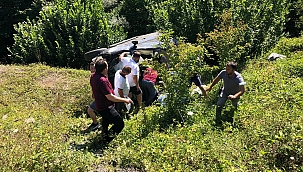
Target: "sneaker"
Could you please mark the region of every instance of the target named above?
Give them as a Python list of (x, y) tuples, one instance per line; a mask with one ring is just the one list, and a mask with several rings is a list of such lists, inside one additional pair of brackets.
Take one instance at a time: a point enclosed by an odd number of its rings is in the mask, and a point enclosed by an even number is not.
[(100, 128), (102, 126), (98, 123), (96, 124), (92, 123), (85, 131), (84, 129), (84, 133), (88, 133), (89, 132), (94, 131)]

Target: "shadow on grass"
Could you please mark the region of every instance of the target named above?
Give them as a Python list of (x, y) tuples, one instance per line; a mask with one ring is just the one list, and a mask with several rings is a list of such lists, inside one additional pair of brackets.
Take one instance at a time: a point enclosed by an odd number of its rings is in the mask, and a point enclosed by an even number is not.
[[(71, 145), (71, 149), (72, 148), (79, 151), (84, 151), (82, 152), (88, 151), (92, 153), (95, 153), (102, 154), (104, 150), (108, 147), (110, 142), (108, 142), (104, 139), (102, 134), (101, 131), (96, 131), (96, 135), (89, 138), (88, 139), (88, 140), (84, 142), (79, 144), (75, 144)], [(88, 133), (87, 134), (89, 137)]]
[(237, 110), (233, 108), (228, 110), (223, 110), (221, 115), (216, 117), (215, 120), (214, 126), (219, 129), (224, 130), (225, 128), (225, 126), (233, 126), (231, 127), (241, 129), (242, 125), (240, 121), (235, 120), (235, 113)]

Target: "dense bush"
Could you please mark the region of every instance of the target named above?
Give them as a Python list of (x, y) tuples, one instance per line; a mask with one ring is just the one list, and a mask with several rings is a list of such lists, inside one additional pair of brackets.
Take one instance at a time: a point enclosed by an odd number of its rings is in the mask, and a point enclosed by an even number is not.
[(220, 23), (215, 30), (207, 34), (207, 37), (205, 42), (206, 46), (210, 51), (214, 53), (213, 58), (215, 58), (215, 61), (220, 68), (222, 68), (226, 65), (228, 61), (238, 62), (238, 64), (243, 64), (248, 58), (250, 49), (253, 43), (251, 39), (246, 39), (245, 36), (248, 26), (238, 21), (235, 27), (232, 18), (232, 13), (225, 11), (220, 17)]
[(275, 1), (271, 0), (261, 1), (255, 1), (251, 0), (245, 1), (240, 0), (232, 1), (215, 1), (212, 3), (209, 1), (192, 1), (189, 3), (186, 1), (176, 1), (172, 2), (168, 0), (161, 1), (150, 1), (150, 7), (153, 14), (153, 19), (156, 27), (164, 30), (171, 29), (174, 31), (175, 36), (182, 36), (187, 38), (189, 42), (196, 42), (197, 34), (201, 34), (203, 38), (207, 38), (211, 40), (208, 44), (214, 52), (213, 58), (218, 60), (211, 63), (216, 64), (222, 64), (226, 60), (220, 61), (228, 56), (238, 61), (245, 62), (248, 57), (253, 57), (269, 50), (279, 39), (283, 34), (283, 30), (286, 20), (286, 15), (288, 11), (288, 1), (286, 0)]
[(14, 37), (15, 41), (14, 45), (10, 48), (12, 55), (12, 61), (18, 63), (22, 63), (45, 62), (50, 65), (55, 66), (63, 66), (76, 68), (80, 68), (86, 66), (83, 56), (85, 52), (101, 47), (105, 47), (114, 42), (119, 41), (125, 37), (123, 30), (119, 26), (109, 24), (108, 21), (107, 16), (104, 12), (102, 2), (95, 0), (84, 2), (80, 0), (69, 1), (67, 0), (56, 0), (53, 5), (45, 7), (43, 11), (40, 13), (40, 17), (37, 21), (33, 20), (27, 20), (26, 22), (20, 23), (15, 27), (17, 33)]
[(282, 54), (287, 56), (293, 53), (302, 52), (303, 50), (303, 41), (302, 37), (298, 37), (300, 38), (283, 38), (279, 40), (279, 41), (272, 51)]
[(4, 40), (6, 41), (1, 41), (0, 46), (0, 62), (2, 61), (6, 62), (9, 60), (7, 57), (8, 52), (6, 48), (14, 44), (13, 34), (17, 32), (14, 29), (13, 25), (23, 21), (27, 18), (34, 19), (39, 13), (44, 4), (45, 0), (1, 0), (0, 3), (0, 29), (1, 27), (0, 34), (0, 40)]
[(303, 18), (302, 14), (303, 12), (303, 1), (301, 0), (292, 0), (290, 1), (291, 3), (289, 9), (289, 14), (288, 12), (286, 20), (285, 28), (284, 32), (291, 37), (298, 37), (302, 35), (303, 29)]

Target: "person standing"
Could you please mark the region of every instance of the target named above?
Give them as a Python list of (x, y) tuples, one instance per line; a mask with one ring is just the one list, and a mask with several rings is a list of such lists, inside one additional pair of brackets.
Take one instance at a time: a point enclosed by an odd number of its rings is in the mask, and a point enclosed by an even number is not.
[[(131, 99), (122, 98), (114, 95), (114, 91), (107, 77), (108, 67), (108, 66), (107, 62), (103, 59), (96, 61), (95, 66), (95, 73), (92, 74), (90, 79), (90, 83), (93, 93), (93, 95), (95, 99), (95, 107), (99, 114), (101, 114), (102, 118), (102, 128), (104, 136), (105, 141), (108, 143), (115, 138), (115, 136), (121, 132), (124, 127), (124, 122), (122, 118), (115, 108), (114, 103), (117, 102), (132, 103)], [(113, 124), (111, 128), (109, 130), (108, 128), (110, 124)]]
[[(131, 67), (129, 66), (125, 66), (121, 69), (123, 70), (119, 70), (115, 73), (114, 82), (114, 92), (116, 96), (124, 98), (128, 98), (128, 96), (130, 88), (129, 84), (128, 79), (129, 78), (125, 77), (131, 73)], [(121, 113), (124, 105), (124, 103), (118, 102), (117, 104), (116, 102), (116, 107), (117, 111)]]
[(128, 52), (124, 52), (119, 55), (119, 61), (122, 61), (123, 63), (123, 67), (126, 66), (130, 66), (131, 68), (131, 74), (127, 75), (128, 81), (129, 81), (130, 89), (129, 98), (132, 98), (132, 94), (135, 94), (137, 97), (138, 105), (140, 110), (142, 107), (142, 91), (139, 84), (139, 79), (140, 71), (138, 63), (141, 57), (141, 56), (140, 52), (136, 51), (135, 51), (132, 56), (131, 58), (127, 57), (124, 56), (128, 54)]
[[(95, 101), (91, 103), (87, 110), (88, 115), (89, 115), (92, 120), (92, 122), (90, 126), (82, 132), (86, 133), (97, 130), (98, 129), (102, 126), (98, 123), (95, 111), (96, 110), (95, 105)], [(97, 57), (91, 60), (93, 61), (90, 64), (90, 69), (91, 73), (94, 73), (95, 71), (95, 61), (99, 60), (97, 59), (102, 59), (102, 57)]]
[(227, 100), (227, 99), (231, 100), (233, 106), (237, 108), (240, 97), (244, 94), (245, 90), (245, 83), (243, 78), (240, 73), (239, 74), (236, 70), (236, 63), (232, 62), (228, 62), (224, 71), (223, 69), (213, 81), (210, 86), (205, 90), (207, 91), (211, 91), (212, 87), (218, 83), (222, 78), (223, 80), (223, 87), (221, 90), (219, 98), (217, 102), (216, 111), (216, 121), (219, 122), (221, 116), (222, 110)]

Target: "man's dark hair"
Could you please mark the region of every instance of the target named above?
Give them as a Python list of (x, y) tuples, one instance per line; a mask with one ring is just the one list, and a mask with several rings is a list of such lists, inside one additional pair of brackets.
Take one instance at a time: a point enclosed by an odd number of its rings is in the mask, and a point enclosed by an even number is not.
[(233, 70), (236, 70), (237, 66), (237, 63), (233, 62), (228, 62), (227, 65), (228, 66), (232, 67)]
[(105, 59), (101, 59), (97, 61), (96, 60), (95, 65), (96, 73), (102, 73), (103, 71), (108, 65)]
[(127, 73), (131, 73), (131, 67), (129, 66), (125, 66), (124, 68), (123, 66), (122, 72)]
[(133, 57), (138, 58), (142, 57), (141, 56), (141, 53), (139, 51), (135, 51), (133, 55)]

